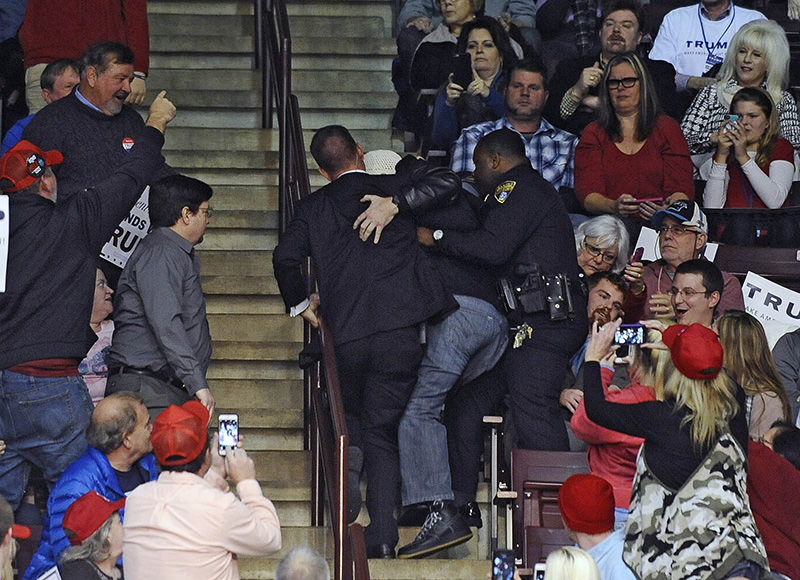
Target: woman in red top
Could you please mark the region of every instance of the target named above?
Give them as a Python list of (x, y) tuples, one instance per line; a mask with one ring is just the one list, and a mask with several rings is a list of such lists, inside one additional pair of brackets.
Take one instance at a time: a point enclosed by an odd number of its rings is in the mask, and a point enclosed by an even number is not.
[(599, 95), (600, 103), (598, 120), (587, 126), (576, 149), (575, 158), (575, 192), (586, 210), (594, 214), (615, 214), (635, 220), (639, 226), (643, 220), (649, 221), (655, 211), (665, 208), (674, 201), (693, 197), (694, 187), (689, 150), (680, 127), (676, 121), (661, 113), (651, 77), (638, 56), (632, 53), (615, 56), (606, 68)]
[(746, 87), (739, 90), (732, 99), (729, 119), (723, 122), (717, 134), (718, 144), (704, 194), (704, 207), (709, 208), (779, 208), (784, 204), (791, 186), (794, 172), (793, 148), (790, 142), (779, 136), (778, 114), (768, 93), (757, 87)]

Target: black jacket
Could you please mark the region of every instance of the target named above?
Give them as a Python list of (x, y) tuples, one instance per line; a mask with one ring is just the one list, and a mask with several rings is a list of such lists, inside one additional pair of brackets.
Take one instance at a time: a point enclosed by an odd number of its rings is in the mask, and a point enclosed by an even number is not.
[[(372, 176), (362, 172), (346, 173), (300, 202), (293, 218), (273, 254), (273, 264), (276, 278), (287, 309), (302, 302), (307, 296), (304, 268), (307, 256), (313, 257), (320, 297), (320, 311), (331, 328), (335, 344), (341, 344), (377, 333), (410, 326), (457, 309), (457, 303), (445, 288), (440, 275), (417, 242), (414, 220), (406, 211), (398, 214), (384, 230), (379, 244), (361, 241), (351, 225), (366, 206), (359, 200), (366, 194), (391, 196), (410, 184), (410, 175)], [(452, 195), (452, 191), (445, 191), (445, 197)]]
[(96, 338), (89, 325), (93, 301), (96, 264), (100, 250), (136, 202), (150, 176), (162, 164), (161, 149), (164, 138), (158, 130), (148, 127), (142, 131), (126, 160), (109, 178), (95, 187), (76, 194), (64, 203), (58, 205), (34, 193), (9, 193), (10, 233), (6, 291), (0, 295), (0, 370), (26, 362), (49, 358), (63, 358), (82, 359)]

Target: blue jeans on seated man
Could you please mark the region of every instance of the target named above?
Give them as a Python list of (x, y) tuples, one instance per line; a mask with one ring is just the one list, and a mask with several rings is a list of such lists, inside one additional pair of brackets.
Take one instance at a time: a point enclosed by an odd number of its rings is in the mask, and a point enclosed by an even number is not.
[(35, 377), (2, 369), (0, 373), (0, 437), (7, 445), (5, 454), (0, 457), (0, 495), (7, 499), (14, 510), (18, 509), (26, 487), (31, 465), (38, 466), (51, 489), (65, 469), (87, 449), (84, 432), (90, 420), (93, 404), (83, 379), (79, 376), (51, 377)]
[(398, 434), (402, 485), (402, 502), (404, 506), (440, 499), (453, 500), (447, 444), (447, 431), (440, 418), (442, 407), (448, 393), (460, 378), (466, 383), (494, 367), (504, 352), (508, 342), (507, 319), (486, 301), (468, 296), (454, 295), (461, 307), (438, 324), (427, 326), (427, 348), (418, 373), (418, 381), (400, 423)]

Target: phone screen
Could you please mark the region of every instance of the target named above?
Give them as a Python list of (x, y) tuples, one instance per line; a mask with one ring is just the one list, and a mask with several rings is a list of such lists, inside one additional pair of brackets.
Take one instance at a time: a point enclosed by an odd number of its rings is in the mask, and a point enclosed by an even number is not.
[(640, 324), (631, 324), (629, 325), (621, 325), (615, 333), (614, 343), (620, 345), (631, 344), (640, 345), (644, 343), (646, 334), (645, 327)]
[(515, 567), (515, 556), (513, 551), (507, 550), (498, 550), (494, 553), (493, 560), (492, 580), (513, 580), (513, 578)]
[(219, 415), (219, 449), (220, 455), (225, 455), (227, 449), (235, 448), (238, 444), (239, 435), (238, 430), (238, 415), (232, 414)]

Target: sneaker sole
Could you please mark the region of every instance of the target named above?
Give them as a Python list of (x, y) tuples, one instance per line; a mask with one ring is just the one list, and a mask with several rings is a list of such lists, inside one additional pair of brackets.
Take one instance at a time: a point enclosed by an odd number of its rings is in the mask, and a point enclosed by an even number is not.
[(469, 534), (455, 539), (443, 544), (440, 544), (434, 547), (424, 550), (412, 553), (398, 554), (397, 559), (414, 559), (424, 557), (445, 549), (455, 546), (468, 541), (473, 537), (473, 533), (470, 530)]

